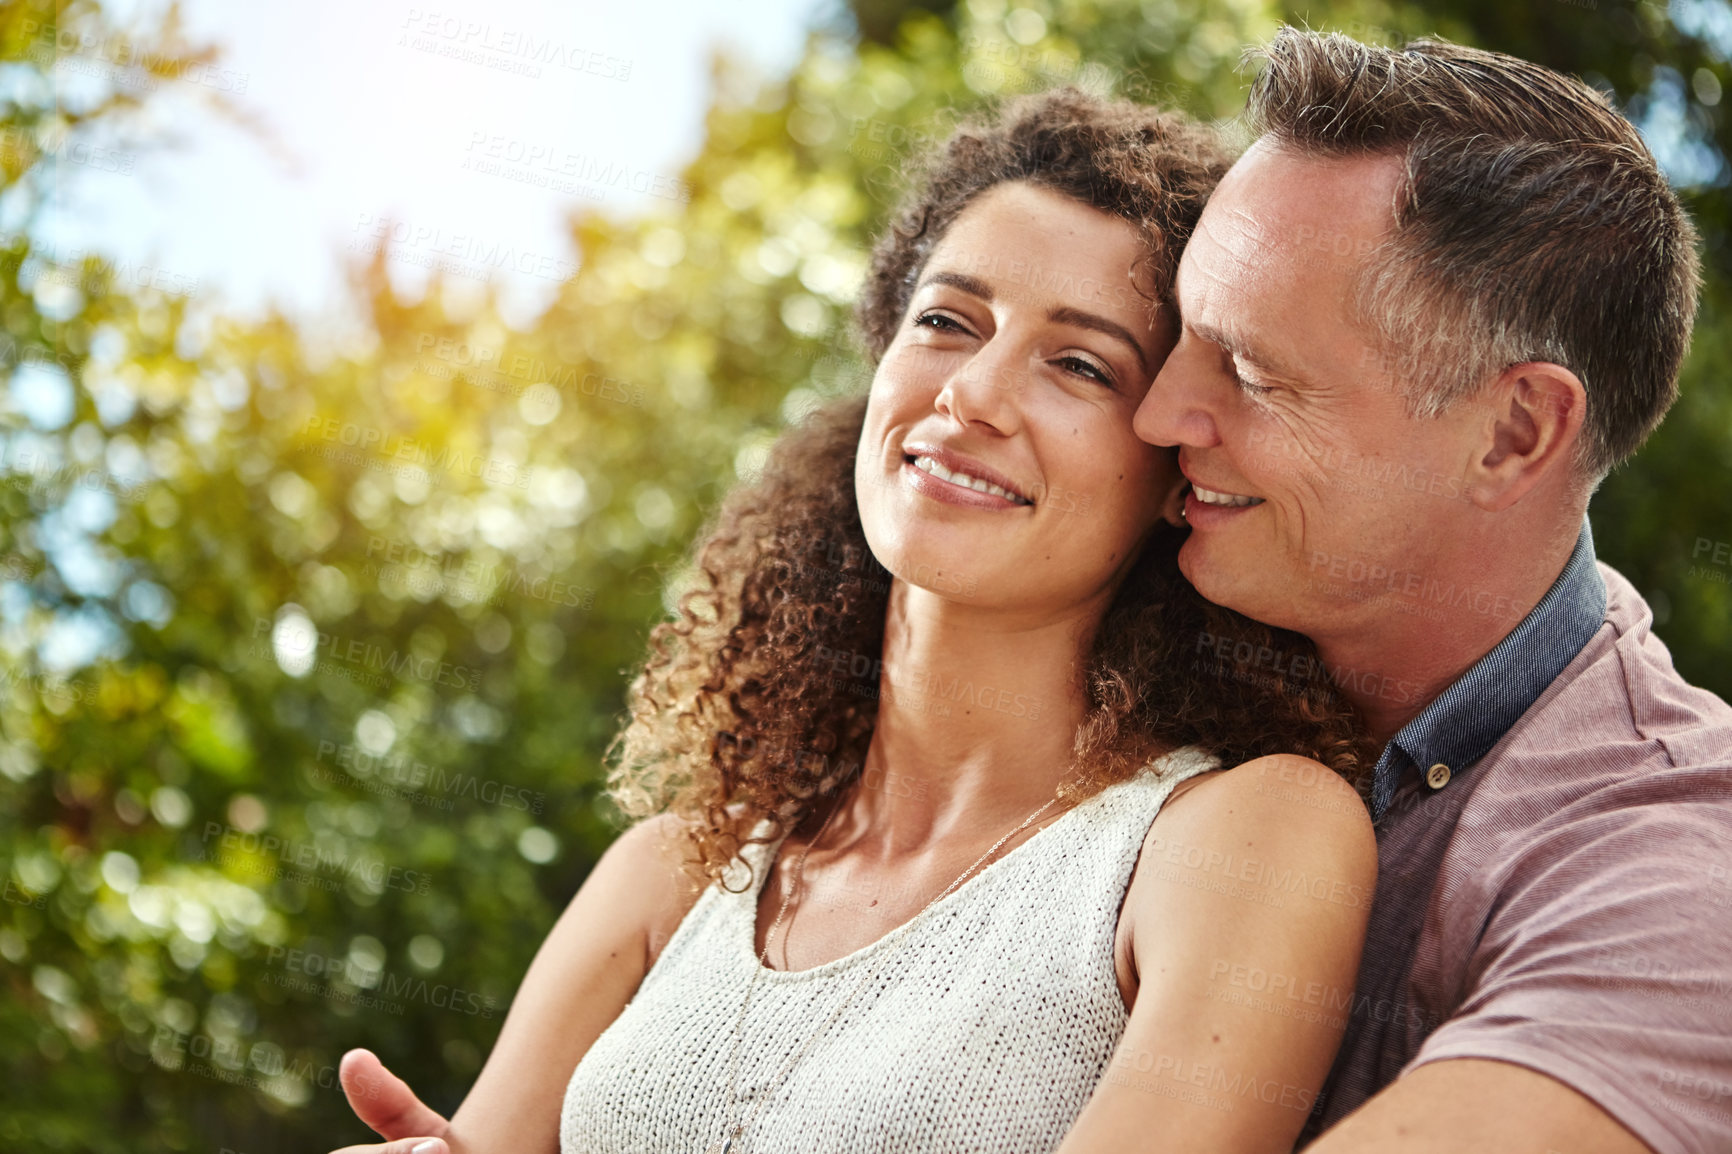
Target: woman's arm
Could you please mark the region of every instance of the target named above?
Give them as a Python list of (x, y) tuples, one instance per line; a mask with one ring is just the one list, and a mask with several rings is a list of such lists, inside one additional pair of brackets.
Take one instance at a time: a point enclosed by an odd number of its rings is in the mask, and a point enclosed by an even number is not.
[(1211, 775), (1164, 808), (1152, 824), (1124, 901), (1139, 988), (1126, 1031), (1097, 1090), (1060, 1148), (1060, 1154), (1117, 1154), (1141, 1149), (1176, 1154), (1288, 1154), (1342, 1041), (1378, 866), (1375, 839), (1364, 805), (1342, 779), (1309, 759), (1277, 755)]
[[(702, 892), (680, 869), (675, 819), (665, 814), (632, 827), (607, 849), (537, 952), (512, 1003), (497, 1042), (477, 1080), (451, 1121), (440, 1129), (426, 1129), (440, 1119), (429, 1110), (402, 1109), (405, 1122), (413, 1118), (413, 1132), (383, 1125), (381, 1116), (414, 1101), (405, 1088), (392, 1087), (391, 1101), (371, 1112), (364, 1087), (356, 1111), (387, 1138), (443, 1137), (452, 1154), (557, 1154), (559, 1117), (565, 1089), (576, 1064), (634, 995), (648, 969), (652, 952), (658, 952)], [(386, 1150), (377, 1145), (344, 1148), (353, 1154)]]

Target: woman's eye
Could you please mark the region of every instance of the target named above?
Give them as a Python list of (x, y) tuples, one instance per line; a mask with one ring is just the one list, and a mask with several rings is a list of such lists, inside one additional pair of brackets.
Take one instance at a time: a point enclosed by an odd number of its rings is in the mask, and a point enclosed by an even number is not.
[(928, 312), (917, 316), (914, 322), (916, 327), (928, 327), (942, 331), (947, 331), (963, 333), (968, 332), (961, 324), (947, 314), (936, 312)]
[(1064, 357), (1054, 362), (1064, 369), (1110, 387), (1114, 385), (1110, 375), (1093, 362), (1079, 357)]

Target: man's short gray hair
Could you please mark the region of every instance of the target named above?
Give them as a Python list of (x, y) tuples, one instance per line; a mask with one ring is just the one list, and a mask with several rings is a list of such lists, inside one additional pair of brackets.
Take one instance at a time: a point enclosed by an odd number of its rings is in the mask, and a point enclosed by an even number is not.
[(1695, 229), (1636, 130), (1599, 92), (1578, 80), (1511, 56), (1424, 38), (1395, 50), (1285, 26), (1268, 46), (1247, 55), (1265, 64), (1252, 89), (1247, 115), (1250, 126), (1277, 146), (1313, 156), (1391, 155), (1403, 164), (1393, 239), (1368, 257), (1356, 307), (1417, 415), (1437, 415), (1515, 363), (1546, 360), (1575, 372), (1587, 391), (1587, 412), (1575, 462), (1584, 479), (1594, 483), (1638, 449), (1676, 397), (1678, 372), (1689, 346), (1700, 284)]

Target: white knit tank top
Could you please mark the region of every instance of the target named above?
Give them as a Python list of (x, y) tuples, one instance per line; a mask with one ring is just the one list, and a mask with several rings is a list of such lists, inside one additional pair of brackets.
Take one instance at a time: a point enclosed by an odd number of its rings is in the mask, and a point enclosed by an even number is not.
[[(1113, 951), (1118, 912), (1148, 826), (1175, 785), (1219, 763), (1192, 747), (1158, 758), (1135, 779), (1107, 787), (993, 861), (917, 918), (844, 957), (801, 971), (762, 970), (741, 1030), (736, 1116), (743, 1121), (767, 1091), (771, 1098), (735, 1146), (736, 1154), (1046, 1154), (1057, 1147), (1102, 1078), (1128, 1019), (1116, 981)], [(726, 878), (739, 894), (709, 886), (684, 918), (627, 1006), (578, 1063), (567, 1087), (561, 1118), (561, 1154), (702, 1154), (726, 1129), (732, 1031), (754, 970), (757, 902), (777, 842), (745, 847), (750, 874), (735, 860)], [(886, 950), (895, 950), (878, 974), (800, 1058), (780, 1086), (771, 1086), (784, 1063), (862, 982)]]

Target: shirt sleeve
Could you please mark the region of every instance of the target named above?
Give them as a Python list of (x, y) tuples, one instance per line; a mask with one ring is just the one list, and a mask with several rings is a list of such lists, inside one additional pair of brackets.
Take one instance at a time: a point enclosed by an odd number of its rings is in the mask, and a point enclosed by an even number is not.
[(1502, 1060), (1543, 1073), (1587, 1096), (1659, 1154), (1713, 1154), (1732, 1150), (1732, 770), (1721, 770), (1718, 791), (1728, 797), (1622, 807), (1563, 822), (1519, 854), (1501, 873), (1498, 898), (1468, 967), (1468, 988), (1457, 1012), (1433, 1032), (1402, 1072), (1432, 1061), (1467, 1058)]

